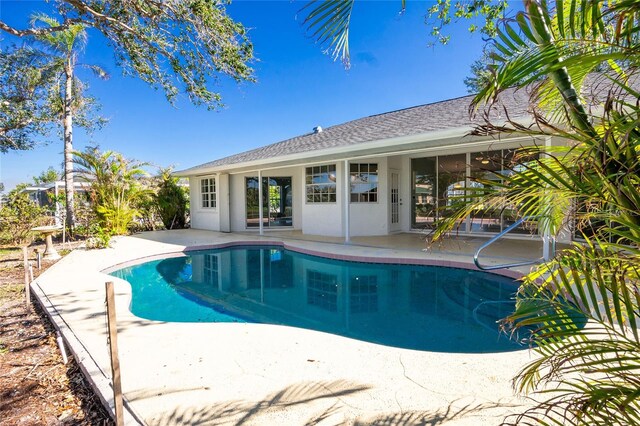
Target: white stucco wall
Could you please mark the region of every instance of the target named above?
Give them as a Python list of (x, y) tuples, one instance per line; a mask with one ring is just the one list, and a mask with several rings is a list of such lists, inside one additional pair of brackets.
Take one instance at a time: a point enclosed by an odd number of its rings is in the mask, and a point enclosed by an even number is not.
[(245, 231), (246, 227), (245, 184), (245, 175), (234, 175), (229, 175), (230, 211), (230, 227), (232, 232)]
[(230, 203), (229, 180), (229, 174), (219, 174), (217, 182), (218, 187), (217, 192), (217, 204), (219, 227), (219, 231), (226, 232), (230, 232)]
[[(336, 164), (336, 195), (337, 201), (334, 203), (306, 203), (306, 188), (304, 184), (298, 191), (299, 196), (302, 201), (302, 233), (312, 235), (339, 236), (344, 235), (342, 209), (344, 194), (342, 182), (342, 178), (344, 171), (343, 162), (326, 162), (318, 165), (331, 164)], [(305, 178), (305, 166), (300, 169), (299, 175), (303, 182)]]
[(221, 189), (219, 176), (213, 175), (204, 176), (192, 177), (189, 179), (190, 187), (190, 202), (191, 228), (196, 229), (219, 231), (220, 229), (220, 208), (218, 203), (217, 208), (201, 208), (200, 181), (203, 178), (208, 178), (212, 177), (216, 178), (216, 191), (217, 203), (220, 201), (219, 196)]
[(350, 210), (350, 236), (363, 236), (386, 235), (389, 231), (389, 187), (387, 163), (387, 158), (381, 157), (362, 159), (355, 160), (350, 163), (378, 163), (378, 198), (377, 202), (369, 202), (363, 203), (355, 202), (351, 202), (349, 206)]

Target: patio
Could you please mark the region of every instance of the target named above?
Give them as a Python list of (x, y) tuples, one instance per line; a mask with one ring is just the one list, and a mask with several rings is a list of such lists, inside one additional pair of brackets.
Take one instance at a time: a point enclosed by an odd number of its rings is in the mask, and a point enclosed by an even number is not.
[[(354, 237), (349, 245), (342, 244), (340, 239), (311, 237), (294, 232), (270, 232), (264, 235), (184, 230), (147, 233), (116, 239), (111, 249), (72, 252), (32, 283), (33, 290), (63, 334), (68, 344), (100, 393), (112, 406), (104, 302), (104, 281), (115, 281), (121, 369), (128, 424), (144, 423), (149, 424), (367, 424), (380, 420), (392, 425), (421, 423), (461, 425), (499, 424), (504, 416), (520, 410), (525, 401), (513, 395), (510, 379), (531, 357), (529, 350), (484, 354), (440, 353), (393, 348), (324, 333), (284, 326), (230, 323), (167, 323), (144, 320), (128, 312), (131, 295), (129, 284), (101, 272), (122, 265), (182, 251), (186, 248), (242, 241), (279, 241), (306, 251), (331, 253), (335, 256), (357, 256), (365, 258), (418, 259), (452, 265), (469, 264), (474, 248), (484, 240), (479, 238), (449, 240), (425, 253), (421, 234), (400, 234), (383, 237)], [(502, 240), (493, 247), (484, 262), (496, 264), (540, 256), (540, 242), (532, 240)]]

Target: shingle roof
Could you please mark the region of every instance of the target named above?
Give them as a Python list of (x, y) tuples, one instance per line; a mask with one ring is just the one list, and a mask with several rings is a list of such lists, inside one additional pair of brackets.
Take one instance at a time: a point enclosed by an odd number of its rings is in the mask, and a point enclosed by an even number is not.
[[(469, 108), (473, 95), (457, 98), (385, 113), (369, 116), (326, 128), (322, 132), (306, 134), (248, 151), (223, 158), (184, 170), (183, 173), (203, 168), (218, 167), (277, 157), (285, 155), (356, 145), (362, 143), (427, 133), (477, 124), (482, 121), (481, 117), (470, 118)], [(503, 106), (507, 108), (512, 118), (525, 115), (530, 95), (524, 90), (509, 89), (500, 95), (501, 106), (494, 108), (493, 115), (498, 118)]]
[[(232, 167), (244, 163), (261, 160), (276, 159), (277, 157), (314, 151), (320, 151), (335, 148), (353, 146), (355, 150), (357, 145), (365, 143), (460, 128), (467, 128), (484, 122), (482, 114), (470, 118), (469, 108), (474, 95), (461, 97), (370, 116), (329, 127), (318, 133), (310, 133), (199, 165), (182, 171), (182, 175), (202, 169)], [(532, 86), (522, 89), (511, 88), (501, 92), (497, 103), (491, 107), (489, 118), (494, 125), (504, 118), (504, 110), (509, 111), (509, 118), (515, 120), (531, 116), (529, 109)], [(587, 76), (582, 86), (582, 93), (587, 104), (592, 106), (601, 104), (611, 91), (620, 91), (606, 75), (594, 73)], [(640, 76), (633, 75), (629, 84), (640, 92)], [(388, 146), (393, 151), (393, 145)]]

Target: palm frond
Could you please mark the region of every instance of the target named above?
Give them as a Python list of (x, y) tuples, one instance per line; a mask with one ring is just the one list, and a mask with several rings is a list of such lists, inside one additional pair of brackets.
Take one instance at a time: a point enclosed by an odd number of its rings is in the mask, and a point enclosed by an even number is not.
[[(593, 0), (557, 0), (555, 13), (549, 10), (545, 2), (531, 0), (526, 13), (519, 14), (513, 22), (507, 22), (496, 38), (495, 68), (492, 81), (476, 98), (476, 102), (491, 102), (504, 88), (534, 83), (532, 102), (543, 111), (534, 110), (534, 124), (531, 128), (509, 120), (506, 125), (495, 126), (489, 122), (478, 129), (477, 134), (505, 133), (563, 140), (563, 146), (530, 148), (538, 155), (497, 180), (479, 180), (479, 184), (492, 188), (472, 189), (459, 199), (463, 206), (440, 224), (435, 236), (443, 236), (459, 220), (471, 214), (478, 206), (487, 205), (496, 210), (509, 208), (521, 215), (539, 215), (539, 227), (552, 233), (571, 232), (578, 238), (570, 248), (558, 252), (555, 257), (527, 274), (517, 296), (516, 311), (502, 322), (505, 330), (527, 340), (538, 356), (519, 373), (515, 388), (522, 393), (534, 392), (539, 399), (530, 409), (510, 419), (507, 424), (591, 425), (595, 424), (640, 425), (640, 177), (640, 109), (637, 73), (640, 41), (640, 6), (637, 1), (600, 2)], [(594, 78), (593, 70), (605, 71)]]
[(106, 80), (110, 78), (109, 74), (105, 69), (98, 65), (90, 64), (79, 64), (80, 67), (90, 70), (96, 77), (102, 79), (102, 80)]
[(352, 11), (354, 6), (355, 0), (312, 0), (300, 10), (306, 14), (302, 24), (306, 29), (308, 35), (312, 38), (335, 60), (340, 59), (347, 69), (350, 65), (349, 40), (349, 31)]
[[(68, 57), (74, 54), (74, 52), (81, 51), (85, 48), (87, 40), (87, 33), (84, 24), (71, 24), (67, 29), (49, 33), (44, 33), (36, 36), (36, 39), (49, 49), (55, 52)], [(52, 17), (43, 13), (39, 13), (32, 16), (31, 21), (33, 26), (43, 24), (49, 27), (56, 27), (60, 25), (59, 21)]]

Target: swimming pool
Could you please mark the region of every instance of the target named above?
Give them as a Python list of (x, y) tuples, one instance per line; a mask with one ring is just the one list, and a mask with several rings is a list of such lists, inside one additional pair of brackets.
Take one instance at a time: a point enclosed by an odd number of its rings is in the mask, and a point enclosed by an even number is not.
[(501, 352), (522, 349), (521, 345), (499, 331), (497, 321), (513, 311), (517, 282), (510, 278), (472, 270), (431, 266), (367, 263), (331, 259), (299, 253), (279, 246), (238, 246), (218, 249), (188, 252), (184, 255), (151, 261), (117, 270), (110, 274), (130, 282), (132, 290), (131, 312), (136, 316), (152, 320), (172, 322), (249, 322), (285, 325), (326, 332), (384, 345), (417, 350), (472, 353)]

